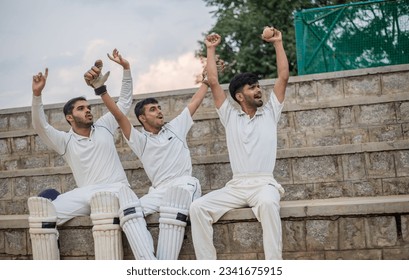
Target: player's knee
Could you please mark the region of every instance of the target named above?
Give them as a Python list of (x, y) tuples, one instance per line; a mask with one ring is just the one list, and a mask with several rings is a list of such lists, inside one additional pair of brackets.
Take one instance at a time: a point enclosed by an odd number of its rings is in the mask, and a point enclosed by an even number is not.
[(202, 204), (202, 200), (200, 198), (195, 200), (194, 200), (190, 206), (189, 212), (189, 216), (191, 217), (194, 216), (198, 216), (203, 210)]

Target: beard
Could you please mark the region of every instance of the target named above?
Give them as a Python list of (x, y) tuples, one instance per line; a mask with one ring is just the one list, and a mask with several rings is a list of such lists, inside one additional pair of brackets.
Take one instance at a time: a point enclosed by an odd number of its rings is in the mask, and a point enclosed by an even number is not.
[(244, 95), (245, 102), (251, 106), (260, 107), (262, 107), (264, 103), (262, 98), (260, 95), (260, 98), (254, 98), (254, 97), (252, 98), (248, 96)]
[(93, 119), (80, 118), (80, 117), (73, 116), (74, 122), (75, 122), (77, 127), (84, 128), (88, 128), (92, 126), (93, 124)]

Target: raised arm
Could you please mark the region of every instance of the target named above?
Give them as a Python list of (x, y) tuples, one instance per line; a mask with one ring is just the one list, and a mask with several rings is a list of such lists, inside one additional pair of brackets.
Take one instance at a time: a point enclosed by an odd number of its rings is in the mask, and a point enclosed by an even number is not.
[(202, 82), (199, 88), (192, 97), (188, 105), (187, 106), (190, 112), (190, 113), (192, 117), (202, 102), (208, 90), (208, 86), (206, 82)]
[(101, 98), (108, 109), (112, 114), (115, 118), (121, 129), (125, 137), (129, 140), (132, 126), (128, 118), (127, 117), (120, 109), (109, 94), (107, 91), (106, 93), (102, 94)]
[(128, 114), (131, 108), (132, 102), (133, 83), (131, 73), (130, 67), (130, 63), (121, 55), (117, 49), (112, 50), (112, 55), (107, 54), (109, 59), (113, 61), (122, 66), (124, 71), (123, 73), (123, 77), (120, 95), (118, 100), (117, 105), (124, 114)]
[[(101, 74), (102, 64), (102, 60), (97, 60), (93, 66), (84, 75), (86, 83), (95, 89), (95, 94), (100, 96), (110, 112), (120, 127), (125, 137), (129, 140), (131, 129), (131, 124), (121, 108), (114, 101), (109, 94), (105, 85), (104, 84), (106, 79), (100, 77), (106, 76)], [(126, 62), (124, 68), (129, 67), (129, 63)], [(108, 55), (110, 59), (114, 60), (114, 58)], [(118, 62), (119, 58), (118, 59), (117, 63), (122, 64)]]
[(48, 68), (46, 68), (44, 74), (40, 71), (38, 74), (33, 76), (32, 89), (33, 92), (31, 114), (32, 116), (32, 124), (34, 129), (39, 136), (46, 145), (60, 154), (64, 154), (65, 144), (65, 133), (57, 130), (48, 123), (46, 117), (43, 106), (42, 99), (42, 92), (45, 86), (48, 75)]
[(273, 44), (276, 52), (276, 59), (278, 76), (275, 83), (274, 88), (274, 92), (279, 102), (281, 103), (284, 102), (286, 89), (289, 77), (289, 67), (287, 57), (284, 48), (282, 40), (282, 35), (280, 31), (274, 28), (270, 27), (266, 27), (267, 30), (263, 31), (262, 39)]
[(209, 84), (211, 89), (214, 103), (217, 109), (221, 107), (226, 98), (224, 91), (219, 83), (218, 76), (218, 72), (216, 60), (217, 60), (216, 53), (216, 47), (220, 44), (221, 40), (221, 36), (217, 34), (211, 34), (206, 37), (205, 42), (207, 49), (207, 76)]

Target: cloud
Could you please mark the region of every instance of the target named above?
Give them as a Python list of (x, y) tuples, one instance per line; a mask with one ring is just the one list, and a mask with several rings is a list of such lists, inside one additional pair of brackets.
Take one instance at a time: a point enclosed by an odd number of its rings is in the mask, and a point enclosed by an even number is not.
[(116, 47), (130, 63), (133, 75), (135, 93), (173, 90), (194, 87), (195, 74), (201, 71), (201, 65), (192, 53), (199, 47), (198, 41), (202, 41), (203, 33), (210, 29), (214, 20), (209, 12), (211, 9), (201, 0), (166, 0), (144, 1), (126, 0), (116, 1), (46, 0), (30, 1), (22, 0), (4, 1), (0, 0), (0, 72), (0, 109), (31, 106), (31, 76), (49, 67), (49, 74), (43, 100), (44, 104), (61, 103), (75, 96), (85, 95), (89, 98), (96, 98), (84, 82), (83, 74), (99, 58), (104, 60), (104, 71), (112, 71), (107, 84), (112, 96), (119, 96), (122, 76), (122, 68), (109, 60), (106, 54)]
[(151, 65), (148, 72), (141, 75), (136, 79), (134, 90), (135, 93), (143, 93), (163, 91), (197, 87), (195, 84), (195, 76), (202, 71), (202, 65), (199, 59), (195, 57), (193, 52), (188, 52), (178, 57), (174, 60), (166, 60), (162, 59), (155, 64)]

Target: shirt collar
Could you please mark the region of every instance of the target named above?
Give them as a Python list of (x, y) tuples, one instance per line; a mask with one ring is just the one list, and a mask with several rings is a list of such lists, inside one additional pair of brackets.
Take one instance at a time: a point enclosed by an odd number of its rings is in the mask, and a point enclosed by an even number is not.
[(91, 127), (90, 136), (88, 137), (80, 135), (74, 132), (74, 131), (71, 126), (70, 132), (73, 136), (74, 134), (75, 139), (78, 141), (86, 139), (91, 138), (95, 130), (95, 126), (93, 124)]
[(141, 130), (142, 132), (143, 133), (148, 136), (153, 137), (161, 134), (165, 131), (166, 125), (167, 124), (163, 125), (161, 129), (158, 134), (155, 134), (144, 129), (143, 125), (142, 128)]
[[(258, 107), (256, 112), (255, 115), (256, 116), (262, 115), (264, 111), (263, 109), (264, 105), (263, 107)], [(239, 116), (243, 116), (247, 115), (240, 107), (239, 110), (238, 114)]]

